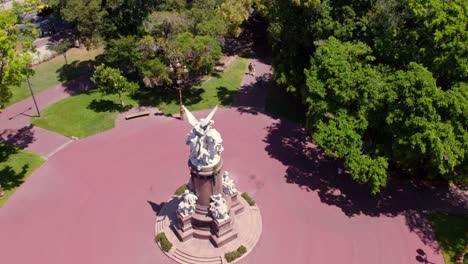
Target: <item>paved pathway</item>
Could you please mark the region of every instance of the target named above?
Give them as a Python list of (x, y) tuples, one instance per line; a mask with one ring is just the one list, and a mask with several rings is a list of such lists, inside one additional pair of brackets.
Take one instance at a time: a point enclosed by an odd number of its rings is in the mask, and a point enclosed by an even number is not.
[[(8, 142), (29, 150), (48, 158), (64, 145), (69, 143), (71, 139), (57, 133), (30, 125), (30, 120), (32, 116), (36, 116), (37, 114), (32, 98), (30, 97), (6, 108), (0, 114), (0, 136)], [(68, 96), (75, 94), (84, 90), (90, 86), (90, 82), (85, 79), (78, 79), (57, 86), (53, 88), (44, 91), (36, 95), (36, 99), (40, 110), (47, 108), (50, 105)]]
[[(461, 200), (450, 193), (429, 189), (395, 185), (376, 197), (369, 195), (367, 189), (352, 182), (347, 175), (336, 177), (336, 164), (325, 158), (309, 140), (304, 130), (295, 124), (268, 116), (261, 111), (263, 104), (255, 100), (251, 102), (247, 95), (255, 92), (261, 99), (266, 93), (266, 85), (252, 85), (253, 77), (245, 76), (243, 87), (235, 107), (219, 110), (215, 117), (215, 126), (224, 138), (224, 169), (229, 170), (237, 182), (240, 190), (248, 192), (256, 201), (261, 211), (263, 220), (263, 234), (253, 252), (241, 263), (304, 263), (397, 264), (416, 263), (417, 249), (425, 251), (431, 263), (444, 264), (432, 230), (421, 213), (426, 206), (448, 207), (451, 202)], [(153, 236), (156, 213), (177, 187), (188, 180), (187, 156), (189, 151), (184, 142), (190, 125), (177, 119), (153, 115), (148, 117), (119, 122), (115, 129), (74, 142), (52, 157), (29, 177), (0, 211), (0, 252), (2, 263), (99, 264), (105, 263), (120, 264), (173, 263), (154, 243)], [(257, 64), (258, 75), (268, 74), (268, 65)], [(208, 111), (201, 111), (194, 114), (200, 118)], [(466, 211), (466, 202), (458, 209)]]

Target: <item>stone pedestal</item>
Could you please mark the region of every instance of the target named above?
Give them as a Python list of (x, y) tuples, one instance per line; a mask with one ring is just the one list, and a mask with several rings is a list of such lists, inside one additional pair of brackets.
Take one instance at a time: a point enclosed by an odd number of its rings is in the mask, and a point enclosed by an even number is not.
[(218, 220), (214, 220), (212, 223), (212, 229), (214, 233), (211, 237), (211, 241), (216, 247), (220, 247), (233, 240), (237, 237), (237, 233), (233, 228), (232, 218), (228, 218), (228, 219), (221, 222), (218, 222)]
[[(190, 160), (188, 162), (192, 183), (193, 191), (198, 198), (196, 205), (195, 213), (192, 216), (192, 224), (194, 229), (207, 231), (211, 229), (211, 224), (213, 220), (209, 214), (209, 209), (212, 195), (222, 193), (222, 178), (219, 172), (222, 167), (222, 159), (216, 164), (207, 168), (203, 168), (199, 170), (196, 166), (192, 164)], [(207, 234), (201, 233), (203, 237)]]
[(192, 238), (193, 238), (193, 232), (191, 220), (192, 220), (192, 216), (190, 215), (186, 216), (182, 216), (181, 214), (177, 212), (177, 221), (178, 225), (175, 229), (175, 232), (179, 239), (184, 242)]
[(230, 196), (230, 199), (231, 205), (230, 210), (236, 215), (240, 213), (244, 210), (244, 207), (239, 200), (239, 193), (237, 192)]

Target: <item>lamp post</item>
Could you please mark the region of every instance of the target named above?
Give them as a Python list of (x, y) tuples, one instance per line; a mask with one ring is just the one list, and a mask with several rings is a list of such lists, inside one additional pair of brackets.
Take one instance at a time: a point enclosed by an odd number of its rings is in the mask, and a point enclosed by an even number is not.
[[(30, 93), (33, 99), (38, 116), (39, 117), (40, 117), (40, 113), (35, 97), (31, 86), (29, 77), (30, 73), (34, 72), (32, 70), (28, 70), (28, 72), (26, 76), (27, 77), (27, 81)], [(27, 66), (30, 68), (30, 65)]]
[(183, 120), (184, 118), (184, 112), (182, 106), (183, 105), (182, 94), (183, 84), (188, 74), (188, 70), (186, 65), (182, 66), (178, 60), (177, 59), (175, 65), (170, 64), (169, 67), (169, 72), (173, 77), (175, 81), (177, 86), (177, 90), (179, 91), (179, 109), (180, 119)]

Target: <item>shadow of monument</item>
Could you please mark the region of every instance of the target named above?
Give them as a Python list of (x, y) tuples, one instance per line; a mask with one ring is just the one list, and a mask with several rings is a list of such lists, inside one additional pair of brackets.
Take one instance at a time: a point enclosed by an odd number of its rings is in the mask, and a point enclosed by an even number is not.
[(177, 225), (177, 221), (176, 210), (177, 210), (180, 199), (179, 197), (172, 197), (171, 200), (170, 200), (166, 202), (162, 202), (158, 204), (150, 201), (147, 201), (153, 211), (158, 217), (162, 217), (163, 219), (168, 218), (169, 218), (171, 229), (174, 229), (175, 225)]
[(387, 186), (377, 195), (372, 195), (367, 185), (361, 185), (352, 180), (351, 176), (346, 173), (337, 175), (337, 169), (343, 166), (342, 162), (326, 157), (322, 151), (314, 144), (305, 129), (290, 121), (280, 120), (268, 128), (268, 133), (264, 141), (268, 144), (266, 150), (271, 157), (279, 161), (287, 167), (285, 179), (288, 183), (299, 185), (304, 190), (317, 192), (322, 203), (340, 208), (343, 213), (349, 217), (364, 215), (375, 217), (383, 216), (394, 217), (401, 215), (405, 217), (408, 228), (419, 236), (426, 245), (431, 246), (434, 250), (438, 250), (431, 224), (426, 217), (428, 213), (437, 212), (468, 213), (468, 200), (463, 194), (452, 191), (448, 186), (431, 186), (390, 175)]

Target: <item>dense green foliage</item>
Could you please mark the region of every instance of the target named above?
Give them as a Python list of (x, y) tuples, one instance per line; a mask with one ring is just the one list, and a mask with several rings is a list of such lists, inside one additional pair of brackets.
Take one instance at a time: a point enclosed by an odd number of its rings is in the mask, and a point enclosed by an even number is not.
[(12, 95), (11, 87), (18, 86), (26, 79), (27, 75), (31, 75), (32, 71), (27, 67), (31, 60), (31, 56), (28, 52), (34, 49), (32, 43), (35, 37), (36, 31), (31, 24), (20, 25), (17, 17), (13, 11), (0, 10), (0, 109), (4, 107), (7, 102), (11, 99)]
[(65, 1), (51, 0), (49, 4), (59, 11), (63, 18), (74, 26), (78, 36), (88, 47), (102, 40), (106, 41), (105, 59), (106, 65), (120, 69), (127, 75), (137, 71), (137, 75), (141, 77), (143, 84), (148, 87), (167, 87), (173, 85), (173, 79), (177, 76), (169, 76), (168, 66), (179, 62), (188, 67), (190, 77), (197, 78), (205, 74), (211, 73), (221, 54), (221, 45), (225, 37), (239, 36), (241, 23), (247, 19), (250, 13), (252, 0), (196, 0), (192, 1), (184, 0), (166, 0), (156, 1), (126, 0), (112, 1), (92, 0), (84, 2), (76, 0)]
[(122, 36), (128, 36), (137, 35), (141, 33), (143, 29), (142, 23), (152, 8), (151, 3), (154, 1), (136, 0), (116, 0), (112, 1), (92, 0), (87, 1), (75, 0), (67, 0), (64, 5), (59, 1), (54, 1), (55, 6), (59, 6), (62, 15), (64, 19), (74, 24), (80, 37), (88, 47), (100, 39), (108, 40)]
[(131, 93), (135, 91), (137, 87), (137, 84), (128, 81), (125, 77), (121, 75), (121, 71), (104, 65), (100, 65), (96, 67), (95, 72), (91, 79), (96, 86), (97, 86), (98, 90), (105, 94), (118, 94), (121, 105), (124, 107), (125, 105), (122, 95), (124, 93)]
[(259, 0), (255, 8), (269, 20), (273, 51), (274, 78), (277, 84), (300, 97), (308, 109), (306, 115), (307, 123), (317, 144), (322, 147), (327, 155), (343, 160), (352, 177), (359, 182), (369, 184), (372, 193), (378, 193), (386, 184), (390, 169), (398, 169), (406, 174), (421, 177), (441, 177), (467, 184), (468, 110), (468, 2), (461, 0), (443, 1), (439, 0), (371, 1), (301, 1)]
[(229, 262), (231, 262), (235, 260), (243, 255), (247, 252), (247, 250), (245, 246), (241, 245), (240, 247), (239, 245), (238, 250), (225, 253), (225, 259)]

